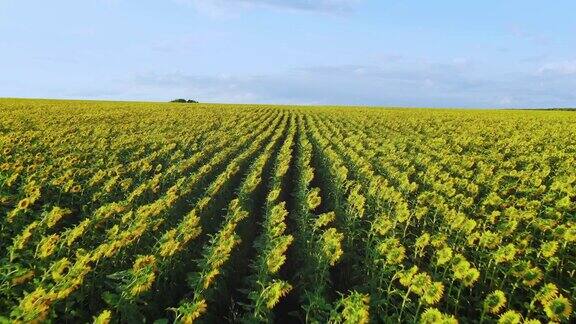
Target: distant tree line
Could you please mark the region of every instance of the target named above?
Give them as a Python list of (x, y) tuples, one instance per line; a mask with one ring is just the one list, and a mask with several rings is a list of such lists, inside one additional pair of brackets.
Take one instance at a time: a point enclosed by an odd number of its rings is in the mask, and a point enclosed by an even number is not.
[(576, 111), (576, 108), (570, 108), (567, 107), (563, 108), (552, 108), (548, 110), (551, 110), (566, 111)]
[(198, 103), (198, 101), (191, 99), (185, 100), (187, 99), (176, 99), (171, 101), (173, 103)]

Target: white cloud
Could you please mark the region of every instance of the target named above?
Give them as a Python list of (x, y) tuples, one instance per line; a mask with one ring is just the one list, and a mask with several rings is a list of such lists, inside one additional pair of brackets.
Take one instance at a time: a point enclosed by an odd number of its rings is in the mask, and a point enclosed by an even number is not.
[(361, 0), (172, 0), (177, 3), (191, 5), (201, 12), (213, 15), (223, 15), (243, 9), (268, 8), (272, 9), (293, 11), (338, 14), (344, 13), (352, 11)]
[(576, 75), (576, 59), (571, 61), (551, 62), (543, 64), (538, 71), (541, 74), (548, 74), (565, 75), (563, 76), (572, 75)]

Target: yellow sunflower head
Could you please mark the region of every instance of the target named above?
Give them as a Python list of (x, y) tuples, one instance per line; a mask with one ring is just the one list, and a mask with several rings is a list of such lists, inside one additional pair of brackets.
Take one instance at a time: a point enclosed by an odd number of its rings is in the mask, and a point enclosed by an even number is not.
[(485, 299), (483, 305), (484, 305), (484, 309), (490, 313), (494, 314), (498, 314), (503, 308), (505, 305), (507, 301), (506, 297), (503, 291), (499, 290), (496, 290), (488, 295)]
[(557, 296), (558, 292), (558, 287), (553, 283), (547, 283), (539, 290), (535, 297), (535, 299), (539, 301), (542, 305), (546, 304)]
[(545, 258), (549, 258), (551, 257), (557, 252), (559, 245), (557, 241), (550, 241), (542, 244), (540, 248), (540, 252)]
[(563, 296), (557, 296), (545, 304), (544, 310), (547, 316), (552, 320), (556, 321), (560, 321), (567, 320), (570, 316), (572, 312), (572, 306), (569, 300)]
[(422, 294), (422, 298), (426, 304), (433, 305), (439, 302), (443, 296), (444, 289), (444, 285), (440, 282), (434, 282), (426, 288), (423, 295)]
[(428, 308), (421, 314), (420, 321), (421, 324), (432, 324), (441, 323), (444, 316), (443, 315), (438, 309), (434, 308)]
[(522, 322), (522, 318), (521, 314), (513, 310), (508, 310), (499, 317), (498, 322), (500, 324), (519, 324)]
[(535, 286), (536, 284), (542, 280), (543, 276), (543, 274), (541, 270), (537, 267), (533, 267), (528, 269), (524, 272), (524, 273), (522, 277), (523, 279), (523, 283), (528, 286), (531, 287)]

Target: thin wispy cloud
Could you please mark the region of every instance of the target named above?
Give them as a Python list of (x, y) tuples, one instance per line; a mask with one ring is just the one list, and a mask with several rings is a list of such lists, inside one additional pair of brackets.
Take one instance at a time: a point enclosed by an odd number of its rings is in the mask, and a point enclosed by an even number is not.
[(567, 60), (569, 61), (550, 62), (543, 64), (541, 68), (539, 69), (539, 73), (544, 74), (562, 75), (565, 76), (573, 75), (576, 76), (576, 60)]
[(359, 4), (360, 0), (294, 0), (290, 1), (284, 0), (175, 0), (177, 3), (191, 5), (203, 12), (212, 13), (227, 13), (243, 9), (245, 10), (263, 8), (282, 10), (317, 13), (340, 14), (353, 11), (355, 7)]

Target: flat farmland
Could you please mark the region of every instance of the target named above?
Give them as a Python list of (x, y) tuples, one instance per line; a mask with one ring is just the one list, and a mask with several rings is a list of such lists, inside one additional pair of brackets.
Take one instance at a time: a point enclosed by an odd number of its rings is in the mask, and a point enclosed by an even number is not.
[(392, 322), (451, 323), (536, 323), (573, 321), (576, 286), (576, 112), (553, 111), (455, 110), (331, 107), (105, 102), (1, 99), (0, 104), (0, 322), (108, 323), (277, 322), (344, 323)]

